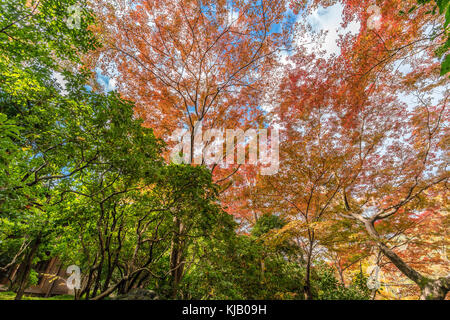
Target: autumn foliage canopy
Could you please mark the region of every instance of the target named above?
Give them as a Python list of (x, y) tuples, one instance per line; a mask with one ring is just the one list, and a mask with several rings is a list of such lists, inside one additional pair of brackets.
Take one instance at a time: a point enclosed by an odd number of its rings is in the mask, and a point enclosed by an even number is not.
[[(0, 18), (0, 62), (0, 118), (2, 141), (0, 200), (0, 250), (0, 269), (11, 282), (11, 288), (20, 300), (43, 253), (82, 265), (86, 272), (76, 298), (100, 300), (114, 293), (125, 294), (136, 288), (149, 288), (168, 299), (446, 299), (450, 290), (449, 237), (449, 83), (449, 37), (450, 5), (448, 0), (174, 0), (94, 0), (81, 2), (85, 18), (78, 29), (65, 27), (63, 14), (46, 2), (22, 1), (23, 20), (14, 20), (17, 9), (12, 3), (7, 7), (10, 24)], [(224, 147), (223, 161), (211, 164), (200, 153), (201, 163), (192, 163), (198, 151), (194, 142), (199, 122), (203, 129), (279, 132), (279, 155), (276, 174), (262, 175), (261, 164), (225, 163), (225, 158), (238, 152), (239, 143)], [(173, 163), (170, 152), (178, 142), (171, 136), (181, 128), (190, 138), (189, 162), (181, 164)], [(257, 139), (246, 136), (240, 140), (247, 160)], [(34, 20), (54, 36), (42, 37), (28, 28)], [(98, 78), (106, 79), (112, 87), (103, 88)], [(54, 45), (57, 34), (67, 46)], [(25, 39), (38, 44), (31, 52)], [(337, 14), (337, 23), (330, 22), (330, 12)], [(63, 87), (54, 77), (64, 77)], [(22, 55), (28, 49), (33, 57)]]

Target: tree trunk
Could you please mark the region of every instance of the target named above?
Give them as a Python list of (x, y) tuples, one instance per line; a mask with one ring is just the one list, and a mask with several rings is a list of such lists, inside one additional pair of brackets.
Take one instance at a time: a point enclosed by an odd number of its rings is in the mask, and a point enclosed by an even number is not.
[(183, 273), (184, 268), (183, 259), (184, 259), (183, 254), (183, 243), (180, 237), (183, 232), (183, 226), (181, 222), (178, 217), (174, 217), (175, 229), (174, 234), (172, 238), (171, 249), (170, 266), (171, 278), (172, 298), (176, 300), (178, 293), (178, 286), (181, 281)]
[(342, 285), (345, 286), (344, 272), (343, 271), (340, 261), (337, 261), (336, 266), (340, 279)]
[(26, 256), (24, 261), (23, 264), (24, 268), (20, 275), (18, 283), (19, 286), (16, 293), (15, 300), (21, 300), (29, 282), (29, 277), (32, 267), (33, 259), (38, 249), (41, 242), (41, 235), (38, 235), (31, 247), (30, 250)]
[(425, 300), (444, 300), (450, 288), (450, 277), (437, 279), (430, 279), (422, 275), (407, 264), (392, 250), (385, 245), (380, 238), (374, 226), (372, 221), (365, 221), (365, 227), (369, 234), (377, 240), (378, 246), (383, 254), (407, 277), (418, 285), (421, 291), (420, 299)]
[(450, 288), (450, 278), (448, 277), (446, 278), (441, 278), (437, 280), (425, 280), (425, 282), (421, 288), (421, 293), (420, 300), (444, 300)]
[(261, 282), (265, 282), (265, 263), (264, 256), (261, 260), (260, 265), (261, 263)]
[(311, 265), (312, 253), (313, 245), (311, 242), (310, 247), (307, 256), (307, 263), (305, 277), (304, 293), (306, 301), (307, 300), (313, 300), (313, 298), (311, 290), (311, 283), (310, 279), (311, 271)]

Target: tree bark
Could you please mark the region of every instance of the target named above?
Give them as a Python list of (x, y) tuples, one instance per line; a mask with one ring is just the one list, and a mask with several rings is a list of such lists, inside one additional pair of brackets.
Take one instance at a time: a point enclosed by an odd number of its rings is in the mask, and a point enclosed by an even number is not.
[(38, 235), (31, 246), (30, 250), (26, 256), (24, 263), (23, 261), (24, 269), (20, 274), (19, 283), (18, 281), (19, 286), (16, 293), (15, 300), (21, 300), (26, 289), (28, 285), (29, 280), (29, 276), (31, 271), (33, 259), (40, 245), (41, 241), (41, 235)]
[(415, 270), (401, 259), (396, 253), (385, 245), (380, 238), (378, 233), (376, 230), (372, 221), (366, 220), (364, 224), (367, 231), (377, 242), (377, 244), (383, 254), (407, 277), (418, 285), (421, 291), (420, 300), (444, 300), (450, 288), (450, 277), (445, 278), (433, 279), (424, 276)]
[(183, 259), (183, 242), (180, 238), (183, 232), (183, 225), (178, 217), (174, 217), (175, 230), (174, 234), (172, 238), (171, 248), (170, 267), (171, 278), (172, 298), (176, 300), (178, 293), (178, 287), (183, 275), (184, 268)]
[(305, 299), (308, 300), (313, 300), (313, 295), (312, 297), (310, 274), (311, 276), (311, 263), (313, 247), (313, 243), (311, 241), (310, 246), (307, 256), (307, 261), (305, 277), (305, 282), (304, 289)]
[(448, 278), (441, 278), (437, 280), (431, 280), (427, 279), (426, 282), (421, 290), (421, 294), (420, 299), (423, 300), (443, 300), (447, 297), (446, 296), (450, 289), (450, 277), (446, 277)]

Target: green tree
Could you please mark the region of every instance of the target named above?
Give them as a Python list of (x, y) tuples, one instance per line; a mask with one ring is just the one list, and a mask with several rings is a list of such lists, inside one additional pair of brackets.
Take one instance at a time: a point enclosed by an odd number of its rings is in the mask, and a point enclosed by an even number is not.
[[(442, 60), (441, 71), (441, 75), (446, 75), (450, 70), (450, 55), (448, 52), (450, 48), (450, 32), (449, 28), (450, 20), (450, 0), (418, 0), (418, 5), (425, 5), (430, 3), (435, 2), (434, 8), (427, 13), (434, 15), (440, 14), (444, 16), (444, 20), (443, 31), (446, 36), (447, 34), (447, 39), (445, 43), (440, 46), (436, 51), (437, 56)], [(409, 11), (412, 11), (416, 8), (414, 7)]]

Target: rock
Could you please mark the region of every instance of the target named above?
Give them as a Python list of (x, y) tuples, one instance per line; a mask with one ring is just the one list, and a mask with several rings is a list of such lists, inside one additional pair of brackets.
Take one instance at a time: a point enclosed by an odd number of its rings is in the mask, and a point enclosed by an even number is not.
[(111, 299), (113, 300), (159, 300), (159, 298), (155, 292), (151, 290), (141, 289), (132, 289), (126, 294), (120, 295), (114, 298)]

